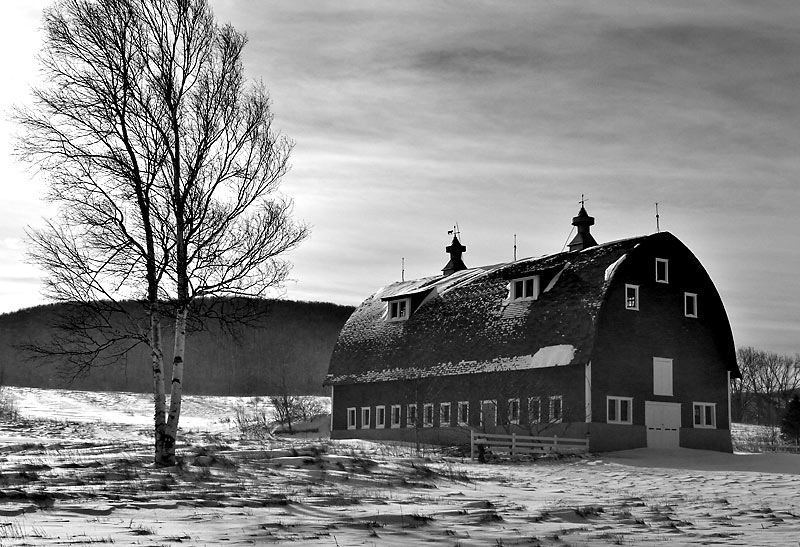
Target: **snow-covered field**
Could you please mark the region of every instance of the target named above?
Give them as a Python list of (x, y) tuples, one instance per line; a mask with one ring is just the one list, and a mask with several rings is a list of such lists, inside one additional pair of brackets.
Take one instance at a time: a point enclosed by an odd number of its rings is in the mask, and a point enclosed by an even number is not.
[(316, 440), (280, 441), (268, 445), (241, 440), (232, 425), (235, 406), (249, 403), (249, 398), (189, 397), (184, 406), (183, 464), (162, 470), (150, 465), (150, 404), (147, 395), (93, 393), (6, 388), (16, 398), (25, 422), (0, 424), (0, 546), (36, 546), (113, 544), (120, 545), (257, 545), (281, 543), (300, 545), (444, 545), (798, 545), (800, 533), (800, 455), (790, 454), (725, 454), (681, 449), (662, 453), (645, 449), (552, 461), (480, 464), (450, 456), (415, 457), (410, 449), (364, 442)]

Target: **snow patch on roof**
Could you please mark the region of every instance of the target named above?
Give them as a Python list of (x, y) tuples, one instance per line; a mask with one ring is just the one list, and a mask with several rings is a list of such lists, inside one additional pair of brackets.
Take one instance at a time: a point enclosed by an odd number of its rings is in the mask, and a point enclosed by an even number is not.
[(326, 378), (326, 385), (355, 382), (361, 383), (390, 381), (470, 374), (524, 370), (539, 368), (549, 368), (568, 365), (573, 360), (576, 350), (574, 346), (566, 344), (540, 348), (534, 355), (528, 355), (508, 357), (501, 357), (486, 361), (463, 360), (457, 363), (447, 362), (428, 367), (413, 367), (366, 371), (358, 374), (349, 374)]
[(616, 270), (622, 263), (625, 259), (627, 255), (623, 254), (620, 258), (606, 268), (604, 276), (604, 282), (608, 282), (614, 274)]

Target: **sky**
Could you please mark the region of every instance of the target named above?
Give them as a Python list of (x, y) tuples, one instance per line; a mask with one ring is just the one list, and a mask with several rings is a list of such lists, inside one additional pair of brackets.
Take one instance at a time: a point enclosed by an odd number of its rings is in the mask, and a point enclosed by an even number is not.
[[(800, 12), (795, 1), (664, 0), (374, 1), (286, 1), (210, 0), (217, 17), (249, 35), (244, 67), (249, 78), (263, 81), (271, 96), (276, 126), (295, 142), (291, 170), (283, 179), (282, 192), (295, 201), (294, 215), (311, 226), (311, 237), (288, 256), (295, 266), (282, 294), (287, 298), (357, 305), (377, 289), (402, 278), (410, 279), (438, 274), (447, 261), (448, 231), (458, 224), (468, 267), (512, 260), (515, 235), (518, 258), (561, 252), (569, 237), (582, 194), (596, 223), (591, 232), (599, 243), (656, 232), (655, 203), (659, 207), (660, 229), (672, 232), (699, 258), (718, 288), (729, 316), (736, 344), (785, 353), (800, 352), (800, 220)], [(0, 173), (4, 190), (0, 206), (0, 313), (41, 303), (39, 272), (25, 261), (25, 229), (54, 214), (42, 201), (43, 181), (13, 157), (15, 126), (9, 120), (10, 106), (30, 101), (30, 86), (36, 84), (42, 0), (5, 2), (0, 28), (0, 60), (7, 75), (0, 89)]]

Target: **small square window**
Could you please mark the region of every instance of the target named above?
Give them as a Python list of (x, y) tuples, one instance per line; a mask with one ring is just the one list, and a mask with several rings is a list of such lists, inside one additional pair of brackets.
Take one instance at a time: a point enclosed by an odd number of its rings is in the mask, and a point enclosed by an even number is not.
[(409, 318), (410, 311), (410, 299), (401, 299), (387, 302), (387, 321), (403, 321)]
[(519, 424), (520, 412), (520, 402), (518, 398), (508, 399), (508, 420), (510, 424)]
[(417, 404), (409, 404), (407, 408), (407, 414), (406, 427), (413, 428), (417, 426)]
[(434, 420), (434, 405), (429, 403), (423, 405), (423, 427), (432, 427)]
[(698, 318), (697, 307), (697, 294), (686, 292), (685, 295), (685, 317)]
[(459, 401), (457, 407), (458, 415), (457, 417), (458, 421), (458, 425), (463, 426), (469, 425), (469, 401)]
[(541, 423), (541, 401), (540, 397), (530, 397), (528, 400), (528, 415), (529, 423), (532, 424)]
[(668, 278), (669, 274), (668, 266), (669, 262), (667, 259), (656, 258), (655, 261), (655, 278), (656, 282), (663, 283), (667, 283), (669, 282)]
[(361, 429), (369, 429), (371, 421), (371, 407), (361, 407)]
[(550, 423), (561, 423), (563, 418), (563, 397), (559, 395), (560, 396), (550, 396)]
[(356, 407), (347, 408), (347, 429), (351, 430), (352, 429), (356, 429)]
[(401, 427), (401, 405), (392, 405), (390, 412), (390, 420), (391, 428), (397, 428)]
[(633, 399), (628, 397), (619, 397), (609, 396), (607, 399), (607, 422), (611, 424), (632, 424), (632, 403)]
[(693, 405), (693, 422), (695, 428), (716, 428), (716, 404), (714, 403), (695, 402)]
[(448, 402), (440, 404), (440, 427), (447, 427), (451, 425), (451, 404)]
[(509, 286), (509, 300), (535, 300), (538, 298), (540, 290), (539, 289), (540, 277), (536, 275), (512, 281)]
[(376, 406), (376, 428), (386, 428), (386, 410), (385, 406)]
[(626, 309), (633, 310), (639, 310), (639, 287), (636, 285), (625, 284), (625, 301)]

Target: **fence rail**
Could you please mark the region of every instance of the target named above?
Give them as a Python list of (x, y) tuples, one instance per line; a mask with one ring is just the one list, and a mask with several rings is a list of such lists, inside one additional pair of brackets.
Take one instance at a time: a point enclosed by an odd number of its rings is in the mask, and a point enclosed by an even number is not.
[(588, 451), (589, 440), (585, 438), (572, 438), (553, 436), (549, 437), (539, 436), (526, 436), (514, 434), (509, 435), (497, 434), (489, 434), (471, 431), (470, 439), (471, 453), (471, 458), (475, 459), (479, 451), (490, 447), (493, 451), (506, 452), (512, 455), (519, 454), (569, 454), (584, 453)]

